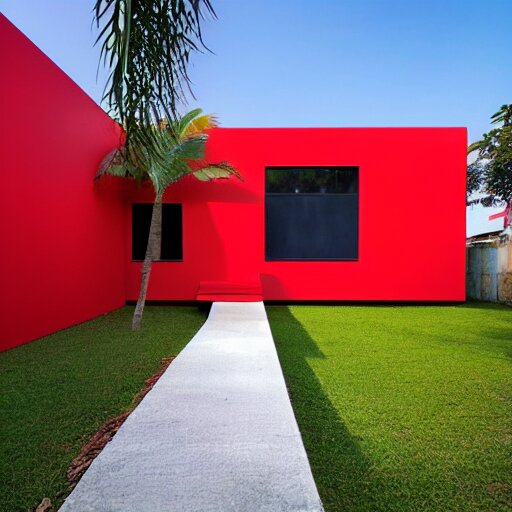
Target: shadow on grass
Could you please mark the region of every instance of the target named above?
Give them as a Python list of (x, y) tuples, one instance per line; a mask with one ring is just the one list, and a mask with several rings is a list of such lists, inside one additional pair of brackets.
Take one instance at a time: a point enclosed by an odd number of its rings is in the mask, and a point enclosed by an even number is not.
[(505, 304), (498, 303), (492, 302), (483, 302), (479, 300), (468, 299), (463, 303), (458, 306), (462, 309), (490, 310), (499, 310), (503, 311), (512, 310), (512, 306)]
[(286, 306), (269, 306), (267, 310), (273, 334), (297, 421), (301, 432), (315, 480), (326, 511), (334, 511), (376, 510), (372, 494), (366, 491), (371, 480), (370, 464), (360, 449), (358, 441), (349, 431), (342, 421), (308, 362), (312, 358), (326, 358), (315, 342)]

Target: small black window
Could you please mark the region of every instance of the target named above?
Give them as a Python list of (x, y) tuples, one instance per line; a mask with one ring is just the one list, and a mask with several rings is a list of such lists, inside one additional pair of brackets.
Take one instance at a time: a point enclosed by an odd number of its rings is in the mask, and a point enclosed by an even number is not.
[[(162, 233), (160, 261), (181, 261), (183, 257), (182, 214), (182, 204), (164, 203), (162, 206)], [(144, 260), (149, 234), (153, 205), (149, 203), (132, 204), (132, 260)]]
[(266, 247), (266, 260), (357, 260), (358, 253), (358, 167), (279, 167), (266, 169), (265, 229)]

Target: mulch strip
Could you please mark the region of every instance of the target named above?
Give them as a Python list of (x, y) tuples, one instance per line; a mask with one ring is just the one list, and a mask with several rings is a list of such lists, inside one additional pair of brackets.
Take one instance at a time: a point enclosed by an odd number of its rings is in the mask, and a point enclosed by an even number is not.
[(73, 489), (96, 457), (117, 432), (126, 419), (135, 408), (152, 388), (168, 367), (175, 357), (175, 356), (163, 358), (161, 362), (162, 366), (159, 371), (154, 374), (146, 380), (143, 388), (137, 393), (129, 410), (112, 418), (102, 425), (102, 426), (83, 447), (80, 453), (71, 463), (67, 471), (67, 478), (70, 489)]

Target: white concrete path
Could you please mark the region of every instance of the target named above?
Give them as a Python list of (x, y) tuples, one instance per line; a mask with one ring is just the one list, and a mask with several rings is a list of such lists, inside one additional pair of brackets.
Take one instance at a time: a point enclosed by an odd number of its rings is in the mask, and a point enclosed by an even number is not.
[(321, 504), (288, 396), (263, 303), (232, 303), (214, 303), (206, 323), (170, 366), (154, 387), (128, 418), (117, 434), (96, 459), (61, 508), (61, 512), (131, 512), (232, 512), (322, 511)]

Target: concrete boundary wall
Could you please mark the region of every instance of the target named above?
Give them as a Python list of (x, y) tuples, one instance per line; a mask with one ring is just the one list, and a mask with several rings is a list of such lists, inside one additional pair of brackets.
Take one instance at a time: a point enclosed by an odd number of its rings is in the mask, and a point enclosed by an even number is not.
[(493, 302), (506, 303), (512, 303), (512, 240), (508, 239), (502, 240), (499, 237), (494, 240), (475, 242), (467, 247), (467, 294), (469, 298)]

